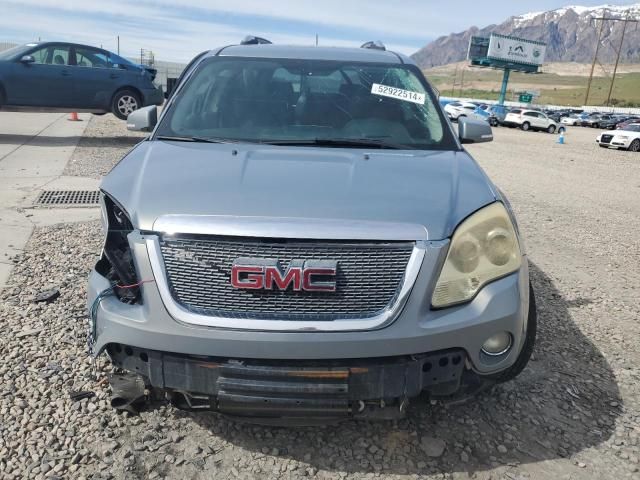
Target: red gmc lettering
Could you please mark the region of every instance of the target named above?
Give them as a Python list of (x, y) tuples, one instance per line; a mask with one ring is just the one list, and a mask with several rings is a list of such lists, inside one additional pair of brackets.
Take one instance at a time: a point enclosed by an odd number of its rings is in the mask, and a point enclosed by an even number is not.
[[(234, 288), (243, 289), (262, 289), (264, 286), (264, 277), (263, 275), (264, 267), (257, 266), (233, 265), (231, 272), (231, 283)], [(245, 278), (241, 278), (241, 274), (247, 274), (242, 276)]]
[(300, 291), (302, 288), (302, 268), (298, 267), (292, 267), (288, 269), (288, 271), (283, 274), (277, 266), (266, 267), (265, 273), (264, 288), (270, 290), (274, 288), (273, 285), (274, 281), (278, 289), (282, 290), (286, 290), (290, 284), (293, 284), (293, 291)]
[(329, 262), (329, 266), (324, 262), (319, 263), (313, 261), (305, 262), (298, 260), (292, 261), (287, 270), (283, 272), (278, 264), (260, 265), (260, 259), (256, 259), (256, 264), (251, 264), (252, 259), (242, 258), (239, 262), (232, 265), (231, 272), (231, 285), (235, 288), (240, 289), (259, 290), (263, 289), (268, 290), (286, 290), (290, 288), (294, 291), (325, 292), (336, 292), (335, 276), (337, 272), (337, 264)]
[(336, 281), (314, 281), (314, 276), (336, 276), (336, 268), (315, 268), (311, 267), (309, 268), (305, 268), (303, 274), (303, 289), (306, 291), (315, 291), (336, 292)]

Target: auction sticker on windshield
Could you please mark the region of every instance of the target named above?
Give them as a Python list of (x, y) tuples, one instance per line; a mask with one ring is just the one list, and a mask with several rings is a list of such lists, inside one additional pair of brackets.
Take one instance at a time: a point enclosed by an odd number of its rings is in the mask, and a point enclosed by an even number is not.
[(409, 91), (397, 88), (374, 83), (372, 83), (371, 93), (377, 95), (393, 98), (419, 104), (424, 105), (425, 101), (425, 94), (416, 92)]

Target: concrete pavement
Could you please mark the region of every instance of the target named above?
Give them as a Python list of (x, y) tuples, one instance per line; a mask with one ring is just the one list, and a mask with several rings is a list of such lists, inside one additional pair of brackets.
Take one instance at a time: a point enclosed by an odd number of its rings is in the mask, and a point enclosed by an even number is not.
[(97, 188), (99, 181), (91, 178), (73, 177), (63, 177), (62, 173), (66, 165), (83, 133), (90, 115), (80, 115), (82, 122), (72, 122), (67, 120), (68, 114), (0, 112), (0, 288), (5, 287), (13, 264), (11, 258), (22, 251), (35, 226), (55, 224), (63, 222), (82, 221), (99, 217), (99, 210), (95, 208), (61, 208), (51, 209), (33, 208), (33, 203), (41, 190), (72, 189), (92, 190)]

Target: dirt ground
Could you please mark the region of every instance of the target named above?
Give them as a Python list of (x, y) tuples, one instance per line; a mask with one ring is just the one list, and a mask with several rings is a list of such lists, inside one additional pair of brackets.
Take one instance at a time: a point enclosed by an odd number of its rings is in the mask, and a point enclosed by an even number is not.
[[(104, 359), (99, 362), (99, 382), (91, 379), (85, 344), (86, 332), (85, 287), (87, 274), (99, 251), (101, 242), (99, 221), (37, 229), (23, 254), (14, 259), (15, 267), (8, 287), (0, 296), (0, 478), (147, 479), (297, 478), (338, 479), (388, 478), (399, 479), (640, 479), (640, 324), (640, 154), (600, 149), (595, 143), (596, 130), (571, 128), (563, 146), (556, 143), (557, 135), (495, 128), (495, 142), (469, 146), (469, 150), (512, 202), (525, 238), (539, 311), (539, 338), (532, 361), (520, 377), (462, 405), (413, 404), (406, 419), (395, 422), (350, 421), (339, 425), (310, 428), (273, 428), (238, 424), (211, 413), (183, 413), (159, 402), (138, 416), (115, 413), (108, 405), (109, 392), (103, 379), (110, 368)], [(92, 140), (78, 146), (75, 155), (74, 174), (104, 172), (131, 143), (122, 124), (106, 117), (92, 119)], [(50, 286), (60, 288), (61, 296), (53, 303), (33, 303), (34, 294)], [(87, 160), (104, 140), (112, 156), (96, 155), (96, 166)], [(95, 397), (73, 402), (70, 391), (94, 391)], [(113, 137), (122, 137), (122, 148), (114, 148)]]

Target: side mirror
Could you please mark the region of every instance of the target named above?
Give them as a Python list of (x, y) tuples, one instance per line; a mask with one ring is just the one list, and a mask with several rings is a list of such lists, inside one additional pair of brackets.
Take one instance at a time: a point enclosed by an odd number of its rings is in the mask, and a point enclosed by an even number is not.
[(30, 64), (35, 62), (35, 58), (31, 55), (25, 55), (20, 58), (20, 62), (24, 64)]
[(491, 126), (485, 121), (476, 120), (467, 118), (459, 118), (458, 123), (458, 136), (462, 144), (491, 142), (493, 140), (493, 136)]
[(149, 132), (154, 128), (157, 122), (157, 107), (154, 105), (151, 106), (143, 107), (129, 114), (127, 118), (127, 130)]

